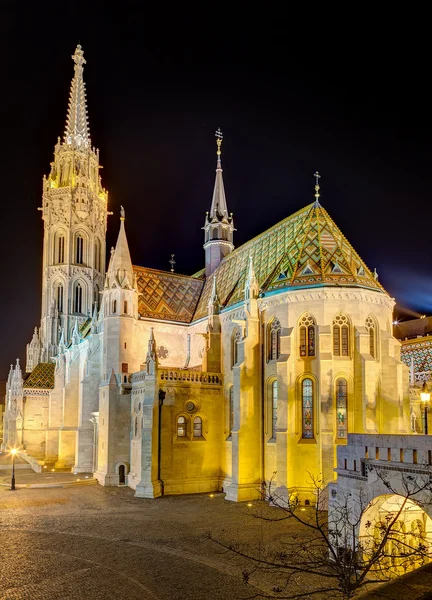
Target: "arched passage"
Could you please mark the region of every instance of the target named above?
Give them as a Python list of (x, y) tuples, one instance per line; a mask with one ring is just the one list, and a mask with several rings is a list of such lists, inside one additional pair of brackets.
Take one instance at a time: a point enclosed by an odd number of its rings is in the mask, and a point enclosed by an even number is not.
[(431, 561), (432, 557), (432, 520), (422, 508), (413, 501), (402, 496), (394, 494), (380, 496), (374, 499), (363, 513), (360, 524), (359, 540), (363, 553), (366, 562), (370, 561), (373, 555), (378, 552), (381, 558), (371, 570), (375, 575), (386, 579), (398, 576), (415, 569)]

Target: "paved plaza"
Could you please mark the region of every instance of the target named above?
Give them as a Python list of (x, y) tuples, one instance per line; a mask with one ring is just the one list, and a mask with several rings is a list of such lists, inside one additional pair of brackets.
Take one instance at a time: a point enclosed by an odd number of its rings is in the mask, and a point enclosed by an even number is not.
[[(168, 497), (152, 500), (137, 499), (129, 487), (103, 488), (83, 476), (57, 472), (38, 475), (25, 470), (17, 472), (17, 485), (45, 485), (54, 487), (20, 487), (13, 493), (6, 487), (11, 473), (2, 470), (0, 477), (0, 600), (66, 600), (70, 599), (171, 600), (230, 600), (252, 598), (261, 593), (270, 593), (275, 581), (262, 574), (252, 576), (248, 585), (243, 582), (242, 571), (248, 566), (244, 561), (225, 551), (204, 535), (209, 532), (217, 539), (238, 541), (256, 548), (261, 541), (265, 544), (282, 545), (284, 540), (295, 533), (296, 524), (266, 523), (252, 516), (262, 510), (269, 514), (274, 510), (261, 503), (237, 504), (225, 501), (223, 494)], [(297, 581), (303, 592), (312, 591), (320, 582), (302, 574)], [(381, 597), (382, 588), (364, 598), (401, 598), (400, 589)], [(417, 593), (407, 586), (404, 598), (427, 598), (417, 584)]]

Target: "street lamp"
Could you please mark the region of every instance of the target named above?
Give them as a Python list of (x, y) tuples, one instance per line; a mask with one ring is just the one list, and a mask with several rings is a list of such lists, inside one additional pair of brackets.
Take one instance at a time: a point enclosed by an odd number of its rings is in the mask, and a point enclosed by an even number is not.
[(421, 393), (420, 394), (421, 400), (423, 401), (424, 405), (424, 434), (428, 435), (428, 402), (430, 401), (430, 397), (431, 395), (428, 389), (428, 387), (425, 380), (423, 384)]
[(11, 490), (12, 491), (16, 490), (15, 483), (15, 457), (17, 453), (17, 449), (16, 448), (12, 448), (10, 451), (10, 452), (12, 456), (12, 469)]

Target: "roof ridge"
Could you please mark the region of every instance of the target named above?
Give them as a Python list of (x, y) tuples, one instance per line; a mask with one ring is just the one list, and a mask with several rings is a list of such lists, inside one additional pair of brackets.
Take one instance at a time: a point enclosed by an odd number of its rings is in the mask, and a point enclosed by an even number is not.
[(145, 267), (133, 264), (132, 266), (133, 270), (137, 269), (142, 270), (165, 274), (173, 277), (186, 278), (191, 279), (195, 281), (202, 282), (203, 280), (197, 277), (195, 277), (191, 275), (186, 275), (184, 274), (167, 271), (161, 269), (157, 269), (149, 267)]

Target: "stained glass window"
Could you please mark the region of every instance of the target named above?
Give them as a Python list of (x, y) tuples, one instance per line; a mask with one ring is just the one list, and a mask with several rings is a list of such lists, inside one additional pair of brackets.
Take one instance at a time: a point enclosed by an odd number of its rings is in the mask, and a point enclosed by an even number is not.
[(278, 384), (275, 380), (272, 384), (272, 438), (276, 438), (277, 423), (277, 419), (278, 397)]
[(370, 354), (374, 359), (376, 356), (376, 337), (375, 324), (373, 319), (369, 316), (366, 320), (366, 328), (368, 329), (369, 335), (369, 344)]
[(311, 379), (307, 378), (302, 381), (302, 438), (307, 439), (313, 439), (313, 383)]
[(336, 382), (336, 405), (337, 427), (337, 438), (342, 439), (347, 438), (347, 401), (348, 391), (347, 380), (343, 378), (339, 378)]
[(311, 357), (315, 356), (315, 322), (312, 316), (308, 314), (304, 315), (300, 322), (299, 332), (300, 336), (300, 357)]
[(340, 314), (335, 317), (333, 324), (333, 352), (334, 356), (349, 356), (349, 322), (347, 316), (342, 314)]
[(198, 416), (197, 415), (194, 419), (194, 428), (193, 433), (194, 437), (202, 437), (202, 418)]
[(281, 328), (280, 323), (278, 319), (273, 319), (270, 325), (269, 330), (268, 358), (270, 360), (277, 360), (280, 355), (280, 334)]
[(179, 416), (177, 422), (177, 436), (180, 437), (185, 437), (186, 435), (186, 418), (183, 416)]
[(234, 393), (233, 386), (231, 386), (229, 390), (229, 436), (231, 436), (234, 425)]

